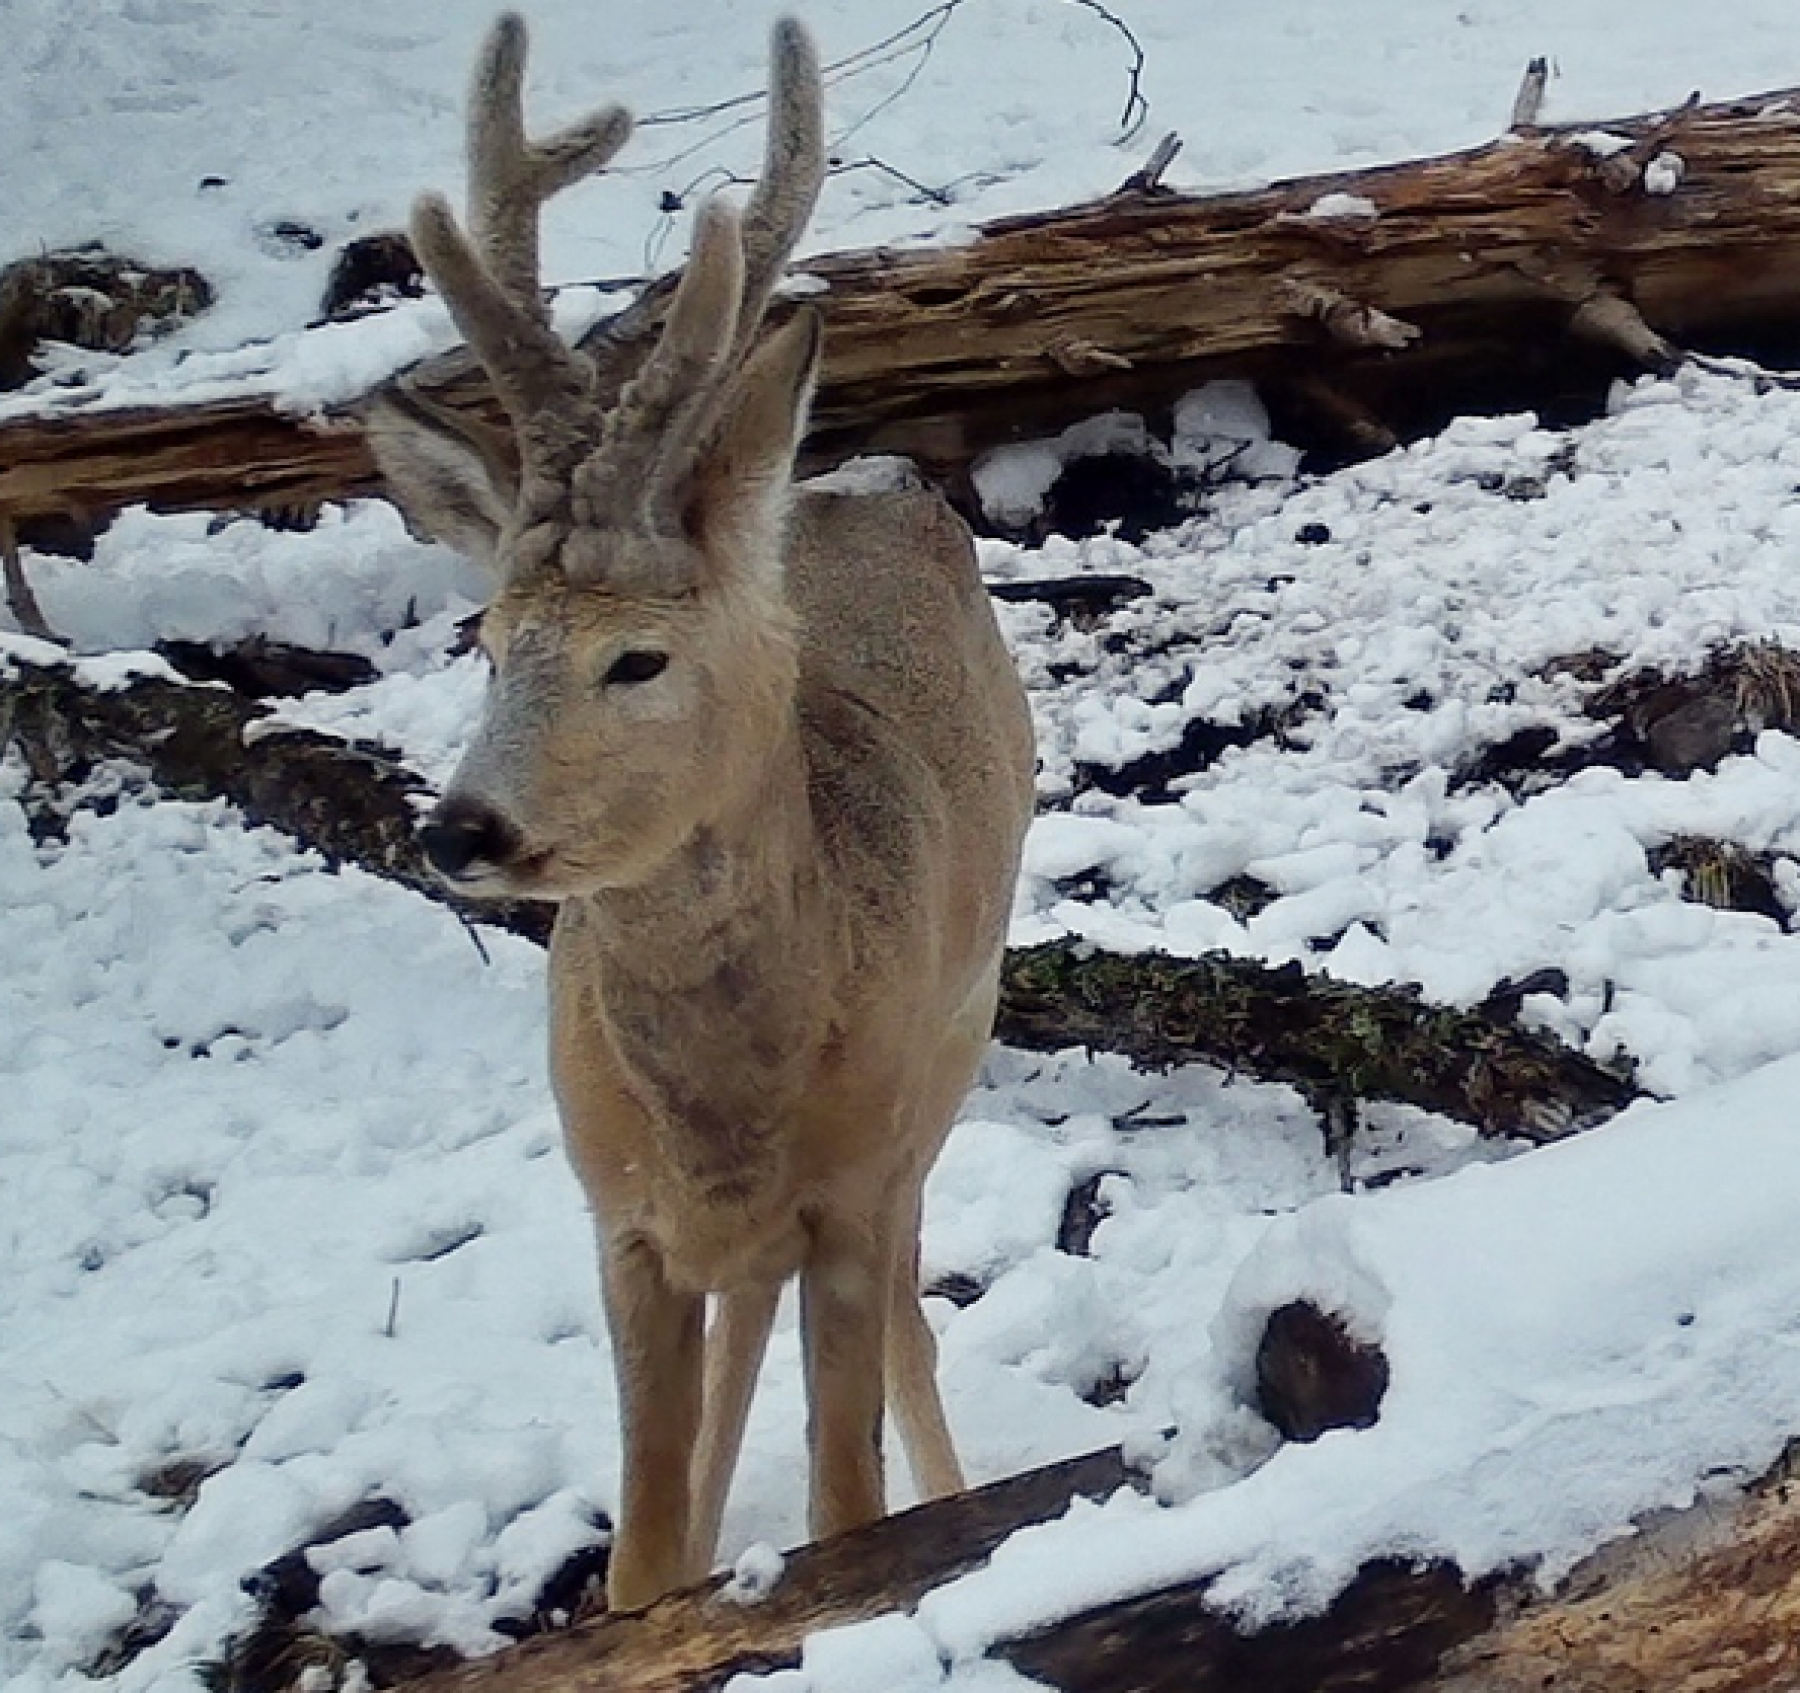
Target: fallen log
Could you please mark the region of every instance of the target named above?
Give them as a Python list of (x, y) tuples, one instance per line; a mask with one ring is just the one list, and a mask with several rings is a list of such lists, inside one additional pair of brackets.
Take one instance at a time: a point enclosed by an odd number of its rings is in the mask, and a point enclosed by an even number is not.
[[(1512, 1006), (1461, 1011), (1431, 1005), (1407, 988), (1373, 989), (1221, 954), (1186, 961), (1155, 954), (1112, 956), (1061, 943), (1008, 952), (996, 1035), (1032, 1051), (1081, 1045), (1123, 1054), (1151, 1069), (1207, 1060), (1261, 1079), (1290, 1082), (1348, 1136), (1358, 1100), (1397, 1100), (1444, 1113), (1488, 1132), (1545, 1141), (1605, 1119), (1635, 1096), (1631, 1084), (1549, 1037), (1517, 1025)], [(44, 790), (76, 787), (106, 760), (128, 760), (178, 798), (227, 798), (253, 820), (282, 829), (337, 864), (352, 863), (452, 905), (466, 920), (496, 923), (541, 942), (548, 934), (551, 909), (531, 902), (458, 902), (429, 871), (414, 832), (425, 784), (387, 751), (283, 725), (266, 705), (221, 686), (194, 686), (172, 670), (95, 681), (55, 649), (42, 644), (0, 657), (0, 744), (15, 742)]]
[(1116, 1449), (1088, 1454), (904, 1512), (830, 1541), (805, 1546), (788, 1555), (780, 1578), (766, 1596), (734, 1597), (724, 1577), (666, 1599), (642, 1612), (598, 1617), (564, 1632), (534, 1638), (494, 1659), (474, 1661), (406, 1684), (422, 1693), (469, 1693), (484, 1687), (522, 1693), (579, 1688), (585, 1693), (680, 1693), (720, 1687), (735, 1673), (760, 1673), (795, 1664), (806, 1635), (914, 1605), (927, 1591), (980, 1564), (1015, 1529), (1060, 1515), (1075, 1497), (1104, 1498), (1126, 1484), (1129, 1476)]
[(1293, 1083), (1330, 1123), (1361, 1100), (1398, 1101), (1437, 1111), (1488, 1132), (1544, 1142), (1609, 1117), (1636, 1096), (1631, 1084), (1546, 1035), (1519, 1026), (1503, 1000), (1467, 1011), (1428, 1004), (1416, 992), (1398, 988), (1370, 989), (1305, 972), (1297, 963), (1274, 968), (1220, 953), (1182, 960), (1155, 953), (1120, 956), (1055, 942), (1008, 953), (995, 1036), (1007, 1044), (1040, 1051), (1079, 1045), (1119, 1053), (1150, 1069), (1203, 1059), (1259, 1078)]
[(1378, 1561), (1364, 1567), (1323, 1616), (1244, 1635), (1205, 1607), (1203, 1582), (1123, 1601), (997, 1649), (1018, 1668), (1069, 1693), (1370, 1693), (1764, 1693), (1800, 1680), (1800, 1466), (1792, 1449), (1771, 1472), (1742, 1494), (1666, 1514), (1580, 1566), (1549, 1600), (1519, 1575), (1467, 1585), (1451, 1565)]
[[(1205, 379), (1242, 376), (1264, 384), (1286, 432), (1365, 452), (1437, 425), (1457, 411), (1529, 406), (1555, 411), (1576, 391), (1592, 402), (1618, 372), (1666, 366), (1686, 346), (1728, 351), (1792, 340), (1800, 321), (1792, 279), (1800, 269), (1800, 93), (1768, 95), (1581, 128), (1529, 129), (1473, 151), (1362, 172), (1305, 178), (1258, 191), (1197, 198), (1137, 186), (1095, 203), (988, 224), (969, 244), (939, 251), (849, 251), (808, 261), (826, 326), (826, 363), (806, 459), (813, 468), (858, 452), (905, 452), (957, 487), (975, 456), (998, 442), (1045, 433), (1114, 405), (1154, 410)], [(0, 424), (0, 509), (18, 520), (76, 512), (96, 521), (124, 505), (239, 508), (300, 505), (378, 488), (352, 406), (318, 419), (278, 413), (265, 399), (207, 405), (17, 417)], [(467, 360), (450, 357), (410, 379), (444, 405), (491, 412), (492, 400)], [(660, 293), (623, 315), (633, 341), (654, 326)]]
[(385, 750), (282, 724), (266, 705), (222, 685), (195, 685), (171, 667), (148, 660), (133, 673), (96, 680), (45, 642), (30, 650), (21, 644), (0, 651), (0, 748), (16, 745), (36, 785), (40, 803), (37, 827), (54, 831), (57, 796), (88, 781), (101, 766), (119, 760), (147, 772), (160, 790), (188, 800), (226, 799), (251, 821), (282, 829), (335, 865), (352, 864), (443, 901), (469, 921), (480, 916), (542, 941), (549, 934), (549, 909), (522, 901), (477, 907), (450, 894), (430, 872), (415, 835), (426, 784)]
[[(1322, 1615), (1249, 1631), (1207, 1604), (1208, 1576), (1132, 1597), (993, 1645), (993, 1655), (1068, 1693), (1502, 1693), (1757, 1693), (1794, 1684), (1800, 1661), (1800, 1471), (1792, 1452), (1752, 1488), (1641, 1524), (1636, 1535), (1591, 1557), (1548, 1599), (1524, 1571), (1471, 1583), (1450, 1563), (1379, 1559), (1364, 1566)], [(1045, 1519), (1075, 1493), (1105, 1494), (1123, 1479), (1116, 1455), (1102, 1452), (929, 1504), (847, 1536), (796, 1551), (769, 1597), (754, 1606), (733, 1602), (721, 1580), (672, 1596), (644, 1612), (604, 1616), (405, 1684), (417, 1693), (708, 1693), (738, 1674), (795, 1666), (805, 1635), (913, 1607), (925, 1593), (980, 1563), (1009, 1531)]]

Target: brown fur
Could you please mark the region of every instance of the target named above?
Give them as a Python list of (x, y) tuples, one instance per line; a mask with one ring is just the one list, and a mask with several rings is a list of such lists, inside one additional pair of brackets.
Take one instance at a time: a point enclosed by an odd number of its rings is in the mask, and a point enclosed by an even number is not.
[[(778, 25), (769, 162), (745, 220), (710, 209), (660, 343), (608, 412), (571, 419), (579, 381), (542, 342), (514, 234), (470, 246), (439, 202), (422, 211), (421, 253), (485, 361), (523, 344), (521, 364), (495, 377), (518, 431), (519, 482), (418, 414), (393, 408), (379, 431), (385, 464), (419, 520), (494, 558), (502, 580), (483, 633), (496, 669), (485, 719), (426, 833), (439, 866), (464, 890), (560, 899), (550, 961), (552, 1069), (569, 1151), (594, 1206), (623, 1423), (624, 1474), (609, 1588), (614, 1605), (635, 1606), (705, 1574), (780, 1287), (798, 1276), (810, 1408), (811, 1528), (822, 1536), (860, 1525), (885, 1509), (879, 1430), (891, 1401), (921, 1490), (934, 1495), (962, 1484), (934, 1378), (934, 1343), (916, 1294), (920, 1191), (988, 1039), (1019, 848), (1032, 806), (1030, 718), (959, 522), (934, 495), (792, 493), (788, 482), (818, 355), (818, 325), (805, 315), (763, 340), (756, 330), (771, 284), (809, 213), (822, 165), (816, 61), (802, 31)], [(475, 95), (512, 110), (524, 39), (515, 19), (496, 31)], [(477, 147), (531, 150), (490, 113), (471, 127)], [(580, 134), (623, 134), (615, 117)]]

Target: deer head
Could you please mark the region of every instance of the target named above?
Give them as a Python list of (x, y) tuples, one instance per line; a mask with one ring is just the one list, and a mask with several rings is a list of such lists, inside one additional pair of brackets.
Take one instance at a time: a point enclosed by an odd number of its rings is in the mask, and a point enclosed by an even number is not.
[(521, 18), (507, 13), (496, 23), (477, 64), (468, 137), (468, 233), (440, 196), (422, 196), (412, 217), (415, 249), (502, 402), (510, 432), (473, 430), (396, 396), (371, 414), (370, 434), (388, 480), (424, 530), (490, 563), (498, 585), (481, 630), (493, 670), (482, 722), (421, 838), (437, 872), (466, 893), (564, 898), (638, 883), (686, 842), (749, 801), (793, 714), (794, 642), (783, 591), (783, 530), (794, 454), (803, 431), (821, 342), (817, 316), (803, 310), (766, 338), (759, 333), (779, 275), (811, 212), (823, 175), (820, 72), (810, 37), (792, 20), (774, 29), (770, 132), (762, 175), (743, 213), (716, 199), (700, 209), (688, 261), (654, 343), (625, 381), (556, 337), (540, 290), (537, 217), (552, 194), (606, 166), (630, 133), (628, 114), (612, 106), (540, 142), (526, 139), (521, 105), (527, 39)]

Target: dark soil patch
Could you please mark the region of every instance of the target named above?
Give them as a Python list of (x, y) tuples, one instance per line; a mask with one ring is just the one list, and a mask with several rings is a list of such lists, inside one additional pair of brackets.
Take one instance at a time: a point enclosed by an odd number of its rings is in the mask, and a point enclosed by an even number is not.
[(356, 237), (338, 251), (321, 305), (321, 315), (328, 320), (349, 320), (388, 306), (399, 299), (420, 297), (424, 291), (424, 273), (407, 235), (397, 230)]
[(379, 673), (371, 661), (359, 654), (313, 650), (258, 636), (228, 646), (173, 639), (158, 642), (154, 649), (184, 675), (196, 682), (222, 682), (238, 693), (254, 698), (298, 696), (313, 691), (340, 692), (375, 681)]
[(20, 387), (38, 375), (33, 356), (45, 342), (62, 342), (91, 351), (125, 352), (142, 337), (164, 333), (211, 305), (213, 288), (199, 272), (187, 267), (158, 268), (92, 245), (15, 262), (0, 271), (0, 390)]
[(1093, 627), (1123, 605), (1153, 593), (1150, 583), (1129, 575), (1094, 574), (1056, 578), (988, 583), (988, 591), (993, 598), (1010, 603), (1046, 603), (1058, 614), (1083, 627)]
[(1132, 797), (1144, 803), (1168, 803), (1176, 797), (1176, 784), (1206, 771), (1227, 751), (1270, 740), (1282, 745), (1296, 726), (1323, 708), (1324, 696), (1308, 691), (1280, 706), (1262, 709), (1240, 723), (1222, 724), (1199, 718), (1189, 719), (1174, 745), (1141, 755), (1116, 766), (1077, 760), (1071, 781), (1076, 794), (1095, 789), (1116, 797)]
[(1600, 679), (1617, 664), (1609, 655), (1584, 652), (1547, 664), (1544, 674), (1570, 676), (1593, 689), (1585, 707), (1587, 716), (1606, 725), (1604, 732), (1578, 745), (1564, 745), (1564, 730), (1552, 725), (1531, 725), (1478, 753), (1455, 772), (1458, 786), (1499, 784), (1516, 793), (1534, 793), (1590, 767), (1612, 767), (1634, 776), (1654, 771), (1677, 779), (1717, 767), (1726, 756), (1748, 752), (1763, 730), (1800, 731), (1800, 657), (1774, 642), (1754, 642), (1716, 649), (1692, 674), (1673, 674), (1655, 669), (1637, 670), (1606, 683)]

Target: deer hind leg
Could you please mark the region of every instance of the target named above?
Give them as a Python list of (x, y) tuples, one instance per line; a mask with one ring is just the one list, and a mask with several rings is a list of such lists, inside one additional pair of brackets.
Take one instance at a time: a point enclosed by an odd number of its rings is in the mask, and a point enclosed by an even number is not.
[(897, 1242), (891, 1281), (887, 1361), (889, 1378), (888, 1395), (917, 1491), (926, 1500), (961, 1492), (966, 1485), (937, 1383), (937, 1344), (921, 1303), (919, 1287), (919, 1199), (913, 1198), (909, 1225)]
[(892, 1217), (866, 1214), (824, 1215), (814, 1221), (809, 1253), (800, 1277), (802, 1337), (809, 1405), (810, 1532), (820, 1540), (876, 1520), (886, 1510), (881, 1444), (885, 1386), (886, 1336), (891, 1298)]
[(920, 1301), (919, 1262), (924, 1180), (954, 1121), (987, 1045), (998, 995), (999, 961), (998, 954), (950, 1031), (921, 1095), (921, 1122), (935, 1130), (929, 1137), (899, 1211), (891, 1279), (888, 1348), (889, 1398), (916, 1487), (923, 1498), (932, 1499), (963, 1491), (966, 1485), (937, 1382), (937, 1342)]
[(752, 1398), (780, 1298), (781, 1283), (766, 1283), (722, 1294), (706, 1337), (703, 1405), (700, 1434), (693, 1467), (694, 1503), (691, 1580), (704, 1579), (716, 1558), (721, 1524)]
[(648, 1242), (638, 1239), (602, 1247), (602, 1282), (617, 1377), (622, 1439), (621, 1499), (608, 1572), (608, 1601), (614, 1610), (634, 1609), (650, 1603), (690, 1579), (691, 1468), (701, 1416), (704, 1299), (699, 1295), (679, 1292), (669, 1285), (660, 1255)]

